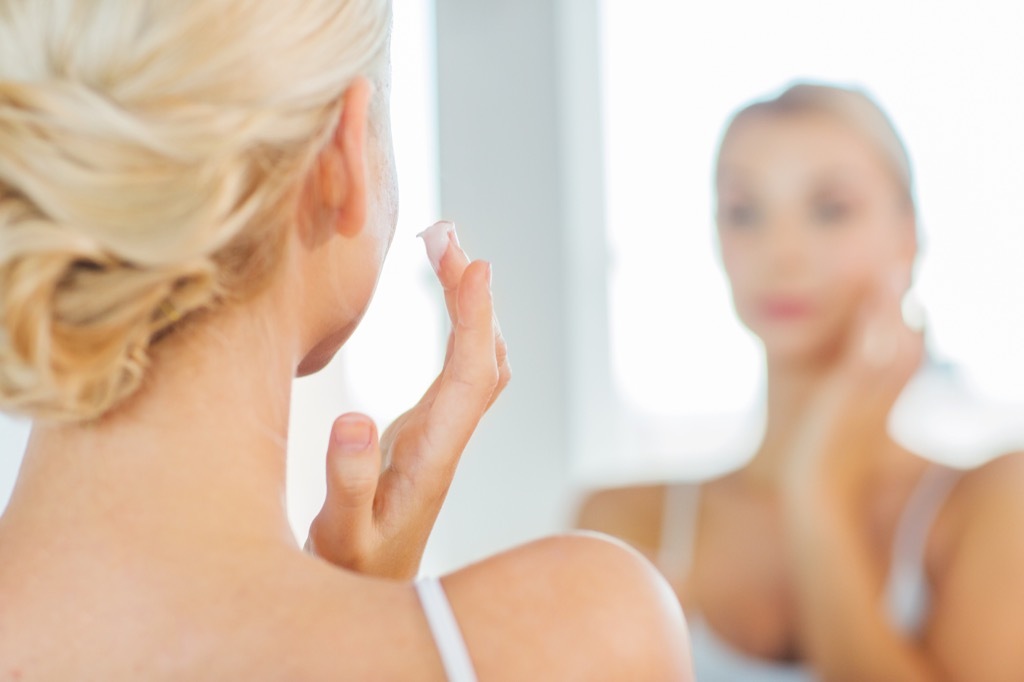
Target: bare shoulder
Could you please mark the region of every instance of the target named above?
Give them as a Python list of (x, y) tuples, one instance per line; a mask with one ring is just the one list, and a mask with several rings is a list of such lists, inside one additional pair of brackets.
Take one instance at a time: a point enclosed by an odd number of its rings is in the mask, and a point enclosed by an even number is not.
[(633, 679), (690, 680), (688, 638), (678, 602), (658, 572), (640, 555), (620, 542), (594, 534), (574, 534), (537, 541), (469, 567), (444, 578), (446, 588), (482, 680), (562, 680), (567, 679), (612, 680)]
[[(0, 579), (0, 597), (9, 597), (0, 613), (0, 679), (137, 679), (141, 669), (148, 680), (312, 680), (352, 679), (444, 681), (443, 665), (414, 586), (350, 573), (298, 553), (236, 555), (225, 550), (222, 556), (197, 564), (195, 576), (178, 570), (123, 579), (76, 581), (66, 586), (46, 575), (36, 590), (7, 590)], [(445, 578), (443, 582), (481, 680), (556, 680), (689, 679), (686, 631), (677, 603), (657, 574), (639, 554), (612, 540), (581, 536), (539, 541), (476, 564)], [(96, 657), (95, 651), (119, 651), (117, 656)], [(139, 604), (161, 604), (159, 609), (139, 610)]]
[(968, 490), (972, 490), (977, 494), (979, 489), (988, 490), (994, 489), (1020, 491), (1024, 486), (1024, 452), (1013, 452), (995, 458), (965, 474), (962, 487)]
[(972, 557), (964, 551), (975, 552), (975, 547), (995, 543), (1005, 543), (1019, 535), (1024, 543), (1024, 452), (1014, 452), (997, 457), (976, 468), (963, 472), (956, 483), (937, 520), (929, 545), (929, 570), (942, 584), (955, 566)]
[(293, 624), (279, 640), (284, 646), (282, 660), (302, 663), (271, 678), (277, 679), (333, 680), (338, 679), (406, 680), (411, 679), (442, 682), (445, 678), (442, 662), (418, 596), (412, 584), (374, 578), (343, 571), (322, 562), (318, 570), (294, 573), (295, 579), (275, 596), (274, 602), (285, 601), (289, 604), (284, 622)]
[(601, 489), (592, 492), (585, 497), (577, 512), (576, 525), (580, 529), (597, 531), (608, 534), (625, 541), (650, 557), (656, 552), (660, 541), (667, 485), (661, 484), (652, 484)]
[(954, 545), (956, 540), (980, 531), (995, 532), (1007, 524), (1019, 524), (1023, 519), (1018, 519), (1018, 513), (1024, 511), (1024, 452), (1016, 452), (1003, 455), (964, 473), (952, 493), (947, 505), (949, 535)]
[(932, 563), (935, 582), (934, 603), (928, 625), (927, 638), (949, 679), (994, 680), (1024, 679), (1024, 654), (1019, 645), (1019, 634), (1024, 626), (1024, 618), (1018, 606), (1024, 602), (1024, 453), (1012, 453), (1000, 457), (964, 474), (953, 492), (939, 521), (944, 525), (942, 551)]
[[(351, 574), (293, 550), (268, 552), (259, 548), (234, 554), (226, 548), (167, 567), (166, 562), (99, 564), (107, 576), (97, 572), (81, 578), (57, 564), (49, 572), (43, 565), (34, 580), (23, 576), (11, 586), (9, 565), (0, 568), (0, 681), (77, 679), (215, 682), (219, 680), (327, 680), (348, 679), (444, 681), (443, 668), (413, 586)], [(93, 570), (87, 561), (72, 564), (79, 569)]]

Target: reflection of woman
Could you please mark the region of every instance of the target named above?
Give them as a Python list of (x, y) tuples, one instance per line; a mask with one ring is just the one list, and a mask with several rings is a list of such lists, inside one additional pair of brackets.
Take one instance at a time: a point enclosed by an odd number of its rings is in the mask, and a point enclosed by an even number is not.
[(699, 680), (1024, 680), (1024, 655), (1018, 641), (1024, 620), (1024, 457), (1011, 454), (965, 474), (932, 464), (897, 444), (887, 433), (886, 420), (897, 395), (922, 361), (922, 339), (904, 325), (899, 302), (909, 283), (916, 250), (915, 211), (908, 158), (897, 135), (883, 113), (863, 94), (833, 87), (797, 85), (778, 98), (749, 106), (733, 118), (720, 148), (717, 171), (718, 229), (722, 256), (739, 317), (763, 341), (767, 360), (767, 429), (755, 457), (742, 469), (698, 486), (659, 485), (598, 491), (584, 503), (579, 524), (621, 536), (659, 561), (689, 615), (696, 675)]
[(36, 418), (21, 475), (0, 527), (0, 680), (424, 680), (513, 679), (686, 679), (685, 632), (677, 605), (649, 564), (615, 544), (587, 537), (543, 540), (434, 581), (409, 582), (462, 450), (478, 421), (508, 380), (504, 346), (494, 324), (487, 263), (469, 261), (444, 223), (425, 234), (454, 326), (445, 368), (425, 398), (378, 440), (372, 421), (353, 413), (335, 421), (328, 451), (328, 498), (303, 553), (290, 532), (283, 502), (290, 380), (321, 368), (352, 333), (368, 305), (395, 227), (396, 202), (387, 99), (390, 4), (387, 0), (304, 0), (292, 3), (207, 0), (203, 2), (7, 0), (0, 16), (0, 407)]

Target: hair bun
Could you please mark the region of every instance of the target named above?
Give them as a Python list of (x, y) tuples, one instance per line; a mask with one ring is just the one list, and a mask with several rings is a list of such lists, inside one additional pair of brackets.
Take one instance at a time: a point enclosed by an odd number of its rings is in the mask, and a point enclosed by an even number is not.
[(385, 73), (391, 11), (389, 0), (305, 0), (296, 7), (281, 3), (228, 0), (195, 3), (15, 0), (0, 13), (0, 410), (47, 418), (82, 420), (102, 416), (140, 386), (152, 343), (178, 319), (226, 300), (239, 300), (257, 293), (278, 264), (308, 171), (337, 122), (343, 92), (356, 76)]
[[(0, 409), (37, 418), (65, 420), (86, 420), (98, 417), (136, 390), (142, 381), (152, 340), (184, 315), (209, 305), (217, 295), (215, 265), (208, 259), (172, 266), (143, 268), (101, 257), (75, 231), (7, 207), (11, 200), (0, 201)], [(10, 218), (20, 213), (23, 219), (13, 223)]]

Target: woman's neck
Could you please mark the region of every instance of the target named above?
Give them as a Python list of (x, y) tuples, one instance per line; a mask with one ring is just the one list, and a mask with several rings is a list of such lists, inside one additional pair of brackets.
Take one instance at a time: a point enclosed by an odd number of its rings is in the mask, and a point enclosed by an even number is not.
[[(260, 324), (273, 318), (285, 330), (295, 321), (223, 310), (162, 340), (156, 348), (145, 386), (128, 403), (96, 423), (84, 425), (37, 425), (33, 430), (19, 479), (3, 521), (8, 529), (20, 523), (36, 536), (92, 536), (117, 542), (143, 542), (145, 537), (159, 537), (161, 542), (273, 542), (294, 544), (285, 509), (285, 462), (290, 388), (297, 358), (281, 337)], [(265, 313), (276, 313), (282, 309), (265, 304)]]
[[(744, 475), (754, 481), (773, 487), (780, 482), (790, 460), (794, 435), (804, 428), (813, 404), (820, 394), (833, 369), (833, 361), (795, 362), (769, 359), (767, 365), (766, 417), (764, 435), (760, 446), (755, 456), (744, 469)], [(878, 437), (880, 447), (870, 449), (881, 454), (894, 444), (886, 433), (864, 434), (865, 439)]]

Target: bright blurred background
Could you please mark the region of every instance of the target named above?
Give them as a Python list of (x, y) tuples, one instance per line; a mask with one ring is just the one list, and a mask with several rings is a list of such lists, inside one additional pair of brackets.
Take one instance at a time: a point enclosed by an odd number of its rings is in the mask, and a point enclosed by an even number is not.
[[(956, 368), (961, 415), (970, 410), (971, 418), (902, 425), (910, 439), (934, 451), (938, 428), (943, 442), (990, 440), (1009, 427), (1004, 416), (995, 425), (989, 417), (1024, 399), (1024, 289), (1014, 274), (1024, 254), (1024, 172), (1017, 160), (1024, 151), (1024, 91), (1019, 75), (1024, 49), (1014, 35), (1024, 16), (1024, 4), (1001, 0), (984, 0), (974, 3), (868, 0), (854, 4), (807, 1), (679, 3), (657, 0), (603, 0), (604, 91), (611, 351), (614, 382), (627, 440), (641, 443), (643, 464), (626, 467), (683, 475), (710, 473), (739, 464), (757, 435), (748, 433), (763, 383), (761, 348), (734, 316), (714, 242), (711, 168), (727, 117), (752, 98), (778, 94), (791, 80), (806, 79), (864, 88), (891, 115), (908, 148), (916, 176), (922, 244), (916, 292), (928, 311), (930, 355)], [(941, 457), (959, 464), (985, 455), (941, 444)], [(582, 467), (616, 469), (624, 462), (615, 451), (605, 463), (581, 462)]]
[[(750, 99), (775, 92), (797, 78), (866, 87), (891, 115), (907, 144), (915, 167), (924, 246), (916, 288), (929, 313), (931, 354), (958, 367), (960, 380), (918, 382), (919, 404), (934, 403), (905, 419), (912, 439), (948, 459), (972, 463), (1015, 441), (1024, 389), (1024, 289), (1016, 272), (1024, 256), (1024, 131), (1024, 92), (1018, 73), (1024, 50), (1014, 31), (1024, 22), (1024, 4), (999, 0), (830, 3), (796, 0), (690, 3), (646, 0), (395, 0), (393, 117), (402, 194), (400, 226), (374, 305), (359, 332), (324, 372), (296, 383), (290, 447), (289, 505), (297, 535), (303, 533), (324, 498), (323, 455), (331, 420), (345, 410), (367, 411), (382, 427), (414, 402), (439, 370), (446, 328), (442, 302), (415, 234), (441, 216), (456, 219), (466, 251), (494, 262), (494, 290), (516, 378), (471, 442), (428, 550), (424, 570), (443, 570), (565, 526), (580, 488), (593, 483), (668, 477), (695, 478), (738, 465), (755, 443), (762, 362), (759, 347), (735, 319), (715, 251), (711, 207), (711, 167), (715, 147), (728, 115)], [(0, 507), (13, 482), (28, 427), (0, 420)], [(977, 446), (979, 430), (1000, 436)]]

